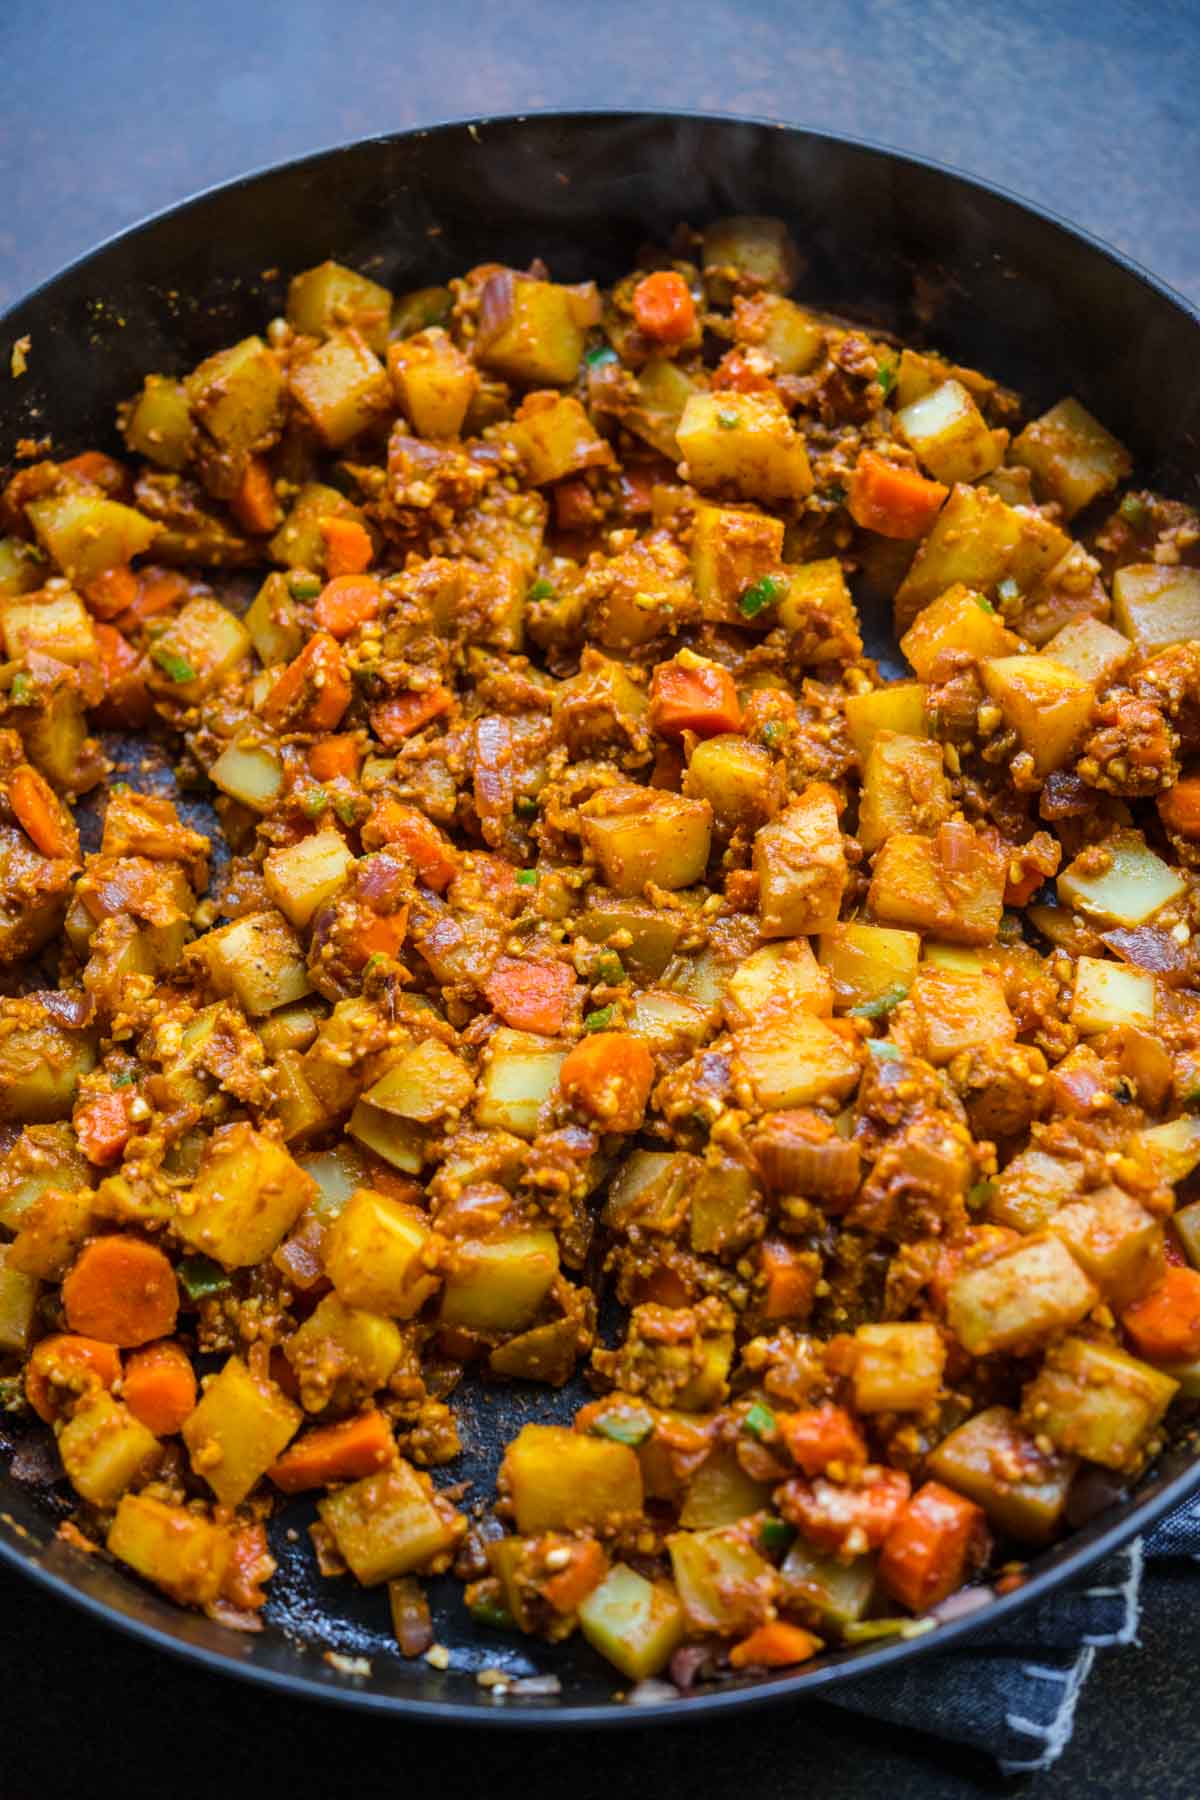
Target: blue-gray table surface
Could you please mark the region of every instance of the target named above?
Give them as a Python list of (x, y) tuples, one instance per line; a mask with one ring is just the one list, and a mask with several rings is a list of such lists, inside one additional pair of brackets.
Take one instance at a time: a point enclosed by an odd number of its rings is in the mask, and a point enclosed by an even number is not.
[[(685, 106), (762, 115), (878, 139), (996, 181), (1085, 226), (1200, 300), (1200, 7), (1195, 0), (1006, 0), (804, 0), (696, 0), (684, 10), (657, 0), (607, 0), (596, 6), (463, 0), (420, 6), (365, 0), (2, 0), (0, 21), (0, 305), (9, 302), (107, 235), (192, 191), (272, 161), (355, 137), (456, 117), (550, 106)], [(601, 1800), (625, 1782), (638, 1794), (754, 1793), (767, 1798), (931, 1800), (1014, 1790), (974, 1759), (813, 1706), (798, 1715), (774, 1710), (649, 1734), (455, 1734), (395, 1725), (299, 1705), (194, 1671), (106, 1630), (0, 1569), (0, 1688), (4, 1696), (0, 1800), (119, 1788), (124, 1793), (354, 1792), (365, 1800), (430, 1780), (444, 1793)], [(1195, 1800), (1200, 1734), (1194, 1672), (1200, 1657), (1200, 1570), (1184, 1567), (1148, 1576), (1141, 1647), (1103, 1654), (1085, 1694), (1072, 1743), (1056, 1768), (1031, 1784), (1040, 1800), (1086, 1792), (1096, 1800)]]

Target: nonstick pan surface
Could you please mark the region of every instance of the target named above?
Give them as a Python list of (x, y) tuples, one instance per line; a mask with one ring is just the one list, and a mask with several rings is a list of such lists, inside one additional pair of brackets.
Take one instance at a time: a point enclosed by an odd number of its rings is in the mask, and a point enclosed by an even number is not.
[[(57, 453), (115, 443), (113, 411), (149, 371), (180, 372), (282, 310), (289, 275), (328, 256), (364, 269), (396, 291), (443, 280), (481, 261), (545, 259), (556, 279), (614, 278), (644, 243), (733, 211), (784, 217), (805, 254), (802, 297), (984, 367), (1024, 393), (1035, 409), (1073, 392), (1126, 441), (1146, 483), (1194, 500), (1200, 475), (1200, 317), (1187, 303), (1110, 249), (1003, 193), (934, 165), (862, 143), (762, 122), (671, 113), (580, 113), (477, 120), (379, 138), (327, 151), (220, 187), (124, 233), (51, 280), (0, 319), (0, 370), (17, 340), (28, 337), (27, 374), (5, 382), (0, 463), (13, 459), (21, 439), (50, 439)], [(272, 1531), (279, 1566), (262, 1635), (240, 1635), (182, 1610), (102, 1558), (85, 1556), (54, 1535), (68, 1504), (63, 1487), (46, 1484), (45, 1446), (32, 1435), (0, 1437), (0, 1556), (40, 1584), (160, 1649), (297, 1695), (443, 1722), (560, 1726), (637, 1724), (803, 1695), (960, 1641), (1069, 1580), (1200, 1488), (1200, 1460), (1186, 1442), (1170, 1449), (1137, 1487), (1064, 1543), (1032, 1559), (1026, 1585), (924, 1635), (830, 1655), (794, 1675), (738, 1679), (684, 1698), (631, 1706), (617, 1698), (621, 1679), (578, 1638), (554, 1649), (473, 1624), (451, 1579), (430, 1584), (437, 1636), (451, 1654), (446, 1672), (398, 1657), (383, 1594), (317, 1575), (305, 1528), (313, 1514), (295, 1503)], [(570, 1419), (581, 1392), (471, 1383), (455, 1396), (466, 1452), (446, 1473), (487, 1497), (504, 1444), (528, 1420)], [(474, 1677), (483, 1668), (559, 1677), (561, 1695), (493, 1697)], [(125, 774), (138, 785), (161, 784), (165, 772), (130, 745), (112, 745)], [(890, 650), (888, 620), (864, 620), (872, 653)], [(324, 1660), (328, 1650), (370, 1665), (358, 1675)]]

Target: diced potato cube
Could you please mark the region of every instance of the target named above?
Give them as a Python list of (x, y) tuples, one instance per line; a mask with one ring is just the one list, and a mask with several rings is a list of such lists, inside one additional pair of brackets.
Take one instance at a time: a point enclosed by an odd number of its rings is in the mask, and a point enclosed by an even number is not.
[(895, 597), (897, 629), (904, 630), (918, 612), (957, 582), (990, 595), (1001, 580), (1012, 579), (1024, 594), (1068, 552), (1072, 541), (1060, 527), (1034, 510), (1010, 506), (986, 488), (957, 484), (918, 551)]
[(1167, 1123), (1150, 1127), (1136, 1134), (1131, 1144), (1131, 1149), (1148, 1150), (1156, 1157), (1166, 1180), (1174, 1184), (1183, 1181), (1200, 1163), (1200, 1117), (1184, 1116)]
[(1121, 1025), (1153, 1026), (1155, 1011), (1155, 978), (1151, 973), (1118, 962), (1080, 956), (1077, 961), (1070, 1019), (1080, 1033), (1086, 1036), (1099, 1034)]
[(802, 1538), (796, 1538), (780, 1567), (784, 1609), (813, 1623), (819, 1630), (840, 1630), (864, 1617), (873, 1598), (876, 1582), (876, 1565), (874, 1556), (861, 1556), (848, 1563), (816, 1551)]
[(704, 228), (702, 250), (706, 287), (718, 302), (728, 297), (738, 279), (752, 290), (763, 288), (786, 294), (800, 275), (801, 263), (796, 244), (780, 219), (751, 215), (732, 215), (713, 222)]
[(774, 760), (766, 749), (735, 733), (722, 733), (696, 744), (685, 778), (685, 790), (689, 796), (709, 802), (717, 825), (730, 832), (740, 824), (754, 828), (766, 821), (778, 809), (780, 784)]
[(1060, 1240), (1053, 1236), (1032, 1237), (987, 1264), (964, 1269), (950, 1284), (947, 1297), (947, 1323), (969, 1354), (977, 1357), (1032, 1344), (1082, 1319), (1098, 1301), (1098, 1292)]
[(846, 1041), (821, 1020), (800, 1011), (790, 1015), (773, 1014), (737, 1032), (733, 1045), (734, 1081), (746, 1085), (746, 1103), (763, 1112), (803, 1106), (828, 1097), (840, 1097), (851, 1092), (859, 1079), (859, 1060)]
[(328, 1109), (313, 1092), (304, 1075), (301, 1056), (295, 1050), (283, 1049), (276, 1054), (276, 1107), (284, 1141), (289, 1144), (328, 1128), (331, 1118)]
[(908, 998), (914, 1013), (913, 1026), (921, 1054), (936, 1066), (943, 1066), (965, 1051), (1015, 1042), (1017, 1026), (1006, 1000), (1003, 983), (996, 975), (986, 972), (967, 974), (925, 963), (920, 966)]
[(196, 950), (208, 967), (213, 985), (220, 994), (233, 994), (251, 1017), (259, 1017), (305, 997), (311, 990), (307, 964), (294, 931), (277, 911), (245, 915), (197, 940)]
[(940, 743), (924, 737), (908, 737), (881, 730), (874, 739), (864, 767), (857, 836), (864, 849), (872, 852), (897, 831), (929, 834), (950, 815), (951, 805)]
[(11, 1265), (11, 1244), (0, 1244), (0, 1353), (24, 1354), (28, 1347), (34, 1326), (40, 1283), (35, 1277)]
[(624, 896), (641, 896), (648, 882), (672, 890), (690, 886), (703, 876), (710, 850), (712, 810), (707, 801), (634, 786), (601, 789), (579, 809), (584, 841), (598, 862), (608, 888)]
[(869, 1017), (884, 1014), (906, 996), (916, 975), (921, 949), (920, 934), (863, 924), (856, 921), (840, 924), (820, 936), (819, 959), (832, 981), (835, 1008)]
[(120, 1402), (103, 1390), (87, 1400), (62, 1428), (58, 1435), (58, 1450), (69, 1481), (82, 1498), (101, 1508), (112, 1507), (127, 1489), (152, 1471), (161, 1451), (157, 1438)]
[(575, 398), (546, 391), (527, 394), (506, 433), (507, 440), (520, 454), (527, 478), (533, 485), (542, 485), (589, 468), (609, 466), (612, 461), (612, 453), (604, 439), (599, 436), (580, 402)]
[(929, 737), (929, 727), (926, 711), (926, 687), (921, 681), (889, 682), (882, 687), (846, 697), (845, 712), (847, 729), (859, 759), (860, 767), (864, 767), (873, 742), (880, 732), (887, 731), (911, 737)]
[(701, 1165), (696, 1158), (681, 1152), (660, 1152), (634, 1149), (621, 1165), (612, 1182), (601, 1217), (604, 1225), (612, 1231), (627, 1232), (634, 1226), (641, 1231), (660, 1231), (669, 1234), (678, 1229), (688, 1211), (688, 1196), (700, 1177)]
[(942, 825), (934, 838), (897, 832), (878, 851), (868, 894), (868, 906), (878, 920), (918, 930), (936, 932), (956, 943), (975, 944), (992, 942), (1002, 917), (1007, 865), (1004, 854), (963, 822), (952, 821)]
[(483, 285), (474, 354), (482, 365), (509, 379), (530, 384), (569, 385), (577, 375), (586, 337), (577, 317), (578, 297), (565, 287), (505, 269), (493, 273)]
[(150, 655), (159, 672), (158, 682), (172, 694), (190, 703), (215, 690), (251, 650), (251, 639), (242, 621), (213, 597), (202, 595), (188, 601), (172, 622), (150, 642)]
[(315, 913), (345, 885), (355, 860), (344, 838), (336, 830), (326, 829), (268, 854), (263, 867), (264, 883), (271, 898), (293, 925), (302, 930), (310, 923)]
[(531, 1230), (479, 1241), (455, 1242), (449, 1253), (439, 1317), (442, 1323), (479, 1332), (520, 1332), (533, 1323), (559, 1272), (558, 1242), (551, 1231)]
[(11, 599), (40, 588), (46, 569), (41, 554), (34, 546), (15, 536), (0, 537), (0, 598)]
[(667, 1541), (675, 1584), (690, 1628), (730, 1636), (747, 1632), (770, 1616), (776, 1583), (775, 1570), (743, 1537), (727, 1529), (694, 1532), (683, 1531), (672, 1534)]
[(217, 1375), (209, 1379), (199, 1403), (185, 1421), (181, 1432), (194, 1472), (204, 1478), (223, 1505), (238, 1506), (294, 1436), (302, 1420), (301, 1410), (269, 1379), (254, 1376), (239, 1356), (230, 1356)]
[(691, 574), (704, 619), (746, 626), (749, 622), (738, 608), (745, 591), (765, 576), (780, 572), (785, 528), (782, 520), (751, 509), (702, 505), (696, 507), (691, 536)]
[(24, 1215), (16, 1237), (8, 1249), (7, 1272), (18, 1271), (48, 1281), (61, 1281), (93, 1226), (93, 1193), (88, 1186), (65, 1190), (52, 1187), (43, 1192)]
[(24, 1124), (45, 1123), (69, 1117), (73, 1109), (80, 1078), (91, 1071), (96, 1061), (96, 1033), (62, 1028), (40, 1000), (32, 997), (0, 999), (0, 1118)]
[(480, 382), (477, 369), (443, 329), (433, 328), (391, 343), (387, 352), (387, 364), (398, 399), (418, 436), (440, 439), (458, 437)]
[(284, 380), (277, 359), (261, 339), (253, 335), (203, 361), (186, 379), (185, 388), (193, 416), (222, 451), (236, 458), (259, 448), (280, 427), (283, 412)]
[(828, 978), (816, 960), (806, 938), (766, 944), (740, 964), (729, 980), (724, 1001), (726, 1016), (731, 1025), (750, 1024), (766, 1013), (773, 1011), (810, 1011), (817, 1015), (828, 1015), (832, 1010), (832, 995)]
[(273, 571), (263, 582), (255, 599), (244, 616), (244, 623), (250, 635), (254, 650), (266, 668), (293, 660), (301, 649), (304, 641), (304, 631), (296, 604), (290, 593), (288, 578), (279, 571)]
[(707, 1008), (670, 992), (656, 988), (637, 992), (624, 1026), (631, 1035), (647, 1040), (656, 1052), (679, 1044), (699, 1042), (711, 1034), (713, 1027), (712, 1016)]
[(330, 1226), (325, 1237), (323, 1254), (326, 1272), (340, 1298), (349, 1306), (401, 1319), (413, 1318), (438, 1287), (440, 1279), (432, 1260), (436, 1242), (421, 1209), (366, 1188), (359, 1188)]
[(181, 1202), (174, 1228), (187, 1244), (231, 1268), (254, 1266), (270, 1255), (317, 1194), (317, 1186), (283, 1147), (243, 1121), (221, 1128), (212, 1137), (189, 1195)]
[(1141, 1297), (1160, 1279), (1165, 1267), (1163, 1227), (1137, 1200), (1116, 1185), (1108, 1185), (1062, 1206), (1049, 1221), (1048, 1230), (1060, 1237), (1107, 1302), (1119, 1311)]
[(795, 635), (789, 650), (792, 656), (808, 667), (859, 656), (863, 646), (857, 613), (840, 562), (835, 556), (804, 564), (788, 571), (786, 592), (777, 607), (778, 624)]
[(356, 329), (371, 349), (380, 354), (386, 350), (393, 295), (387, 288), (356, 271), (330, 259), (292, 278), (288, 287), (287, 320), (299, 334), (323, 338), (346, 326)]
[(209, 770), (210, 779), (225, 794), (255, 811), (270, 812), (282, 788), (283, 770), (277, 751), (268, 745), (241, 742), (229, 744)]
[(1116, 570), (1113, 579), (1113, 616), (1116, 623), (1142, 656), (1149, 656), (1176, 643), (1200, 640), (1200, 570), (1189, 565), (1127, 565)]
[(854, 1405), (860, 1413), (887, 1411), (925, 1411), (934, 1405), (941, 1390), (946, 1348), (937, 1325), (914, 1322), (866, 1324), (856, 1329), (853, 1373)]
[(1006, 725), (1016, 732), (1023, 749), (1033, 757), (1035, 776), (1042, 777), (1063, 766), (1078, 743), (1091, 717), (1096, 692), (1091, 683), (1044, 655), (1018, 655), (992, 659), (982, 666), (985, 690), (999, 706)]
[(300, 1382), (301, 1398), (307, 1410), (319, 1411), (331, 1402), (343, 1408), (383, 1387), (398, 1365), (405, 1344), (399, 1327), (391, 1319), (347, 1306), (333, 1292), (321, 1300), (314, 1311), (285, 1344), (285, 1354)]
[(93, 1175), (91, 1166), (79, 1151), (71, 1125), (61, 1123), (27, 1126), (13, 1145), (0, 1160), (0, 1225), (12, 1232), (19, 1230), (22, 1220), (41, 1195), (52, 1187), (68, 1191), (90, 1185)]
[(86, 582), (110, 568), (124, 564), (147, 549), (161, 531), (161, 527), (135, 509), (110, 499), (96, 489), (71, 485), (27, 505), (26, 510), (39, 542), (63, 574), (73, 581)]
[(126, 1493), (121, 1499), (105, 1542), (108, 1552), (184, 1605), (205, 1607), (217, 1599), (234, 1549), (230, 1532), (180, 1505), (169, 1504), (148, 1495)]
[(814, 782), (781, 814), (755, 834), (752, 865), (759, 878), (759, 928), (766, 937), (791, 937), (828, 931), (835, 925), (848, 875), (835, 791), (825, 783)]
[(1031, 1145), (1017, 1154), (1002, 1171), (988, 1201), (987, 1214), (989, 1221), (1027, 1234), (1043, 1230), (1062, 1206), (1080, 1193), (1084, 1177), (1082, 1164), (1055, 1157)]
[(98, 656), (97, 642), (92, 620), (81, 600), (73, 593), (42, 592), (27, 599), (16, 598), (0, 601), (0, 621), (6, 655), (17, 661), (33, 650), (73, 665), (95, 663)]
[(522, 1534), (591, 1530), (606, 1536), (642, 1512), (643, 1484), (639, 1461), (633, 1449), (612, 1440), (583, 1434), (562, 1426), (527, 1424), (506, 1447), (499, 1480), (511, 1501), (517, 1527)]
[(489, 1042), (476, 1108), (476, 1120), (481, 1126), (509, 1131), (520, 1137), (531, 1138), (537, 1135), (542, 1108), (557, 1089), (559, 1072), (567, 1051), (552, 1040), (504, 1028), (498, 1029)]
[(1126, 449), (1075, 398), (1066, 398), (1024, 428), (1011, 447), (1012, 460), (1032, 470), (1040, 498), (1059, 503), (1068, 519), (1115, 486), (1131, 472), (1132, 460)]
[(965, 655), (982, 664), (996, 657), (1004, 658), (1017, 649), (1018, 641), (988, 600), (960, 583), (946, 590), (919, 612), (901, 639), (900, 648), (923, 682), (944, 680), (957, 671), (961, 657)]
[(435, 1493), (430, 1478), (402, 1458), (385, 1468), (320, 1499), (316, 1508), (349, 1568), (363, 1586), (375, 1586), (413, 1571), (445, 1566), (445, 1560), (461, 1534), (457, 1515), (452, 1506)]
[(773, 503), (805, 498), (812, 491), (813, 479), (803, 438), (799, 435), (781, 404), (775, 400), (725, 389), (719, 393), (701, 392), (689, 397), (676, 433), (679, 450), (688, 465), (688, 478), (700, 489), (730, 487), (742, 498)]
[(430, 1124), (452, 1112), (462, 1112), (474, 1094), (474, 1077), (460, 1058), (437, 1038), (429, 1038), (410, 1049), (367, 1091), (365, 1098), (372, 1105), (421, 1124)]
[[(692, 1250), (701, 1255), (718, 1254), (733, 1247), (747, 1244), (760, 1234), (763, 1214), (761, 1195), (753, 1175), (743, 1164), (729, 1160), (706, 1163), (691, 1193), (689, 1213), (689, 1238)], [(696, 1518), (682, 1521), (689, 1526), (725, 1522), (714, 1518), (703, 1520)]]
[(656, 1675), (667, 1663), (684, 1638), (686, 1627), (683, 1611), (673, 1590), (665, 1583), (652, 1583), (624, 1563), (613, 1566), (603, 1582), (581, 1602), (578, 1611), (580, 1630), (589, 1643), (631, 1681), (640, 1681)]
[(352, 329), (334, 333), (312, 352), (291, 364), (287, 381), (292, 395), (327, 447), (338, 450), (392, 408), (391, 384), (382, 364), (359, 333)]
[(1048, 1352), (1042, 1370), (1024, 1392), (1020, 1419), (1033, 1434), (1048, 1437), (1060, 1450), (1122, 1471), (1137, 1468), (1148, 1440), (1178, 1389), (1175, 1379), (1111, 1345), (1078, 1338), (1068, 1338)]
[(1100, 846), (1089, 846), (1057, 876), (1057, 891), (1061, 904), (1084, 914), (1090, 920), (1109, 926), (1140, 926), (1184, 893), (1186, 884), (1181, 874), (1148, 847), (1140, 832), (1119, 829)]
[(366, 1183), (364, 1160), (354, 1146), (343, 1141), (331, 1149), (304, 1153), (297, 1158), (298, 1165), (316, 1182), (318, 1191), (311, 1204), (314, 1211), (326, 1222), (336, 1217), (358, 1188)]
[(424, 1128), (405, 1118), (374, 1105), (364, 1098), (357, 1099), (346, 1127), (347, 1132), (366, 1148), (394, 1168), (406, 1174), (416, 1175), (420, 1173), (427, 1156), (427, 1134)]
[(898, 371), (895, 404), (902, 409), (951, 378), (960, 382), (980, 402), (986, 401), (995, 391), (996, 383), (972, 368), (953, 365), (935, 353), (919, 352), (906, 348), (901, 353)]
[(145, 378), (141, 394), (132, 404), (123, 426), (126, 444), (130, 450), (163, 468), (176, 472), (182, 471), (192, 455), (194, 433), (187, 393), (183, 384), (167, 377), (152, 374)]
[(735, 302), (736, 335), (742, 340), (759, 345), (771, 358), (780, 374), (798, 374), (806, 372), (820, 359), (828, 336), (827, 328), (795, 302), (775, 293), (763, 292), (747, 298), (739, 297)]
[(1098, 692), (1108, 686), (1129, 660), (1133, 649), (1127, 638), (1094, 616), (1070, 620), (1044, 645), (1044, 655), (1091, 683)]
[(1008, 1407), (985, 1408), (946, 1436), (926, 1458), (926, 1473), (983, 1507), (995, 1529), (1022, 1542), (1040, 1544), (1050, 1541), (1062, 1521), (1076, 1461), (1059, 1453), (1044, 1454)]
[(990, 472), (1000, 462), (1006, 443), (1006, 434), (990, 430), (966, 387), (951, 378), (902, 408), (896, 415), (895, 426), (931, 476), (942, 483), (970, 482)]

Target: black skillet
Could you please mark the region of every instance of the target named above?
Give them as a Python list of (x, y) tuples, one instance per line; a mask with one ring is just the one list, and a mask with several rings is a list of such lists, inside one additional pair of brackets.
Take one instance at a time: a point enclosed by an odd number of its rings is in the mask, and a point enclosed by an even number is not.
[[(556, 279), (614, 278), (646, 240), (664, 241), (679, 219), (696, 224), (735, 210), (786, 218), (806, 256), (801, 295), (983, 367), (1021, 390), (1037, 408), (1073, 392), (1126, 441), (1147, 483), (1194, 500), (1200, 475), (1200, 314), (1117, 253), (1006, 195), (932, 164), (814, 132), (728, 118), (652, 113), (590, 113), (484, 120), (376, 139), (312, 156), (214, 190), (125, 233), (49, 282), (0, 320), (0, 370), (17, 340), (29, 337), (28, 372), (6, 383), (0, 462), (11, 459), (20, 439), (50, 436), (61, 453), (113, 442), (113, 407), (150, 371), (181, 371), (281, 311), (287, 276), (329, 255), (368, 270), (396, 291), (445, 279), (480, 261), (545, 259)], [(37, 1485), (35, 1442), (0, 1445), (0, 1556), (39, 1583), (158, 1648), (295, 1694), (436, 1721), (571, 1725), (634, 1723), (813, 1694), (835, 1683), (953, 1643), (1067, 1582), (1200, 1487), (1200, 1460), (1183, 1445), (1169, 1450), (1133, 1493), (1117, 1500), (1067, 1541), (1033, 1559), (1026, 1585), (922, 1636), (830, 1655), (795, 1675), (740, 1679), (709, 1691), (634, 1707), (614, 1699), (622, 1683), (578, 1638), (554, 1650), (472, 1624), (451, 1581), (433, 1584), (436, 1632), (451, 1654), (447, 1672), (401, 1660), (392, 1645), (384, 1596), (317, 1576), (303, 1528), (311, 1514), (293, 1506), (273, 1540), (281, 1566), (263, 1635), (242, 1636), (179, 1609), (103, 1559), (85, 1556), (53, 1535), (62, 1492)], [(447, 1477), (467, 1476), (487, 1495), (503, 1443), (527, 1420), (568, 1417), (578, 1397), (529, 1387), (471, 1387), (458, 1397), (467, 1452)], [(474, 1678), (483, 1667), (559, 1676), (561, 1695), (494, 1698)], [(370, 1673), (352, 1674), (325, 1661), (324, 1650), (369, 1661)], [(876, 620), (874, 649), (887, 642), (887, 621)]]

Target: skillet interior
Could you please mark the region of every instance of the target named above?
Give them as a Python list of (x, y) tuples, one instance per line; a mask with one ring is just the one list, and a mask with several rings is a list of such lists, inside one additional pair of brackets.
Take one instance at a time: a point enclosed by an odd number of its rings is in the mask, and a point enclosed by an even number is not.
[[(114, 443), (113, 409), (148, 369), (180, 372), (281, 309), (288, 275), (328, 255), (365, 269), (399, 292), (500, 255), (516, 265), (542, 255), (556, 279), (611, 278), (628, 266), (640, 243), (732, 210), (784, 216), (807, 257), (802, 295), (994, 371), (1040, 407), (1073, 391), (1128, 443), (1148, 484), (1191, 498), (1200, 475), (1200, 319), (1182, 302), (1106, 250), (1008, 198), (938, 168), (854, 143), (766, 124), (671, 114), (578, 114), (450, 125), (333, 150), (214, 191), (116, 239), (48, 284), (0, 321), (0, 368), (16, 338), (31, 337), (27, 374), (7, 387), (0, 459), (11, 458), (19, 439), (51, 437), (60, 450)], [(5, 1469), (0, 1474), (0, 1554), (56, 1589), (167, 1650), (315, 1696), (446, 1720), (599, 1725), (678, 1715), (680, 1702), (635, 1709), (612, 1704), (615, 1678), (578, 1639), (553, 1652), (473, 1626), (451, 1581), (432, 1584), (438, 1636), (453, 1652), (449, 1674), (395, 1656), (384, 1597), (315, 1576), (300, 1508), (290, 1508), (285, 1523), (301, 1527), (298, 1544), (275, 1532), (280, 1569), (264, 1635), (244, 1638), (180, 1610), (121, 1572), (59, 1543), (44, 1495)], [(1200, 1465), (1183, 1445), (1169, 1452), (1132, 1498), (1035, 1562), (1029, 1584), (986, 1609), (991, 1620), (1048, 1590), (1200, 1486)], [(504, 1443), (529, 1419), (570, 1418), (578, 1394), (511, 1386), (462, 1389), (457, 1403), (468, 1453), (454, 1467), (487, 1493)], [(956, 1639), (983, 1621), (979, 1613), (921, 1637), (830, 1657), (799, 1674), (739, 1681), (684, 1702), (690, 1711), (800, 1694)], [(468, 1673), (486, 1665), (559, 1674), (561, 1698), (491, 1700)], [(321, 1660), (325, 1647), (372, 1659), (371, 1676), (348, 1676)], [(865, 620), (870, 652), (890, 647), (888, 620)]]

